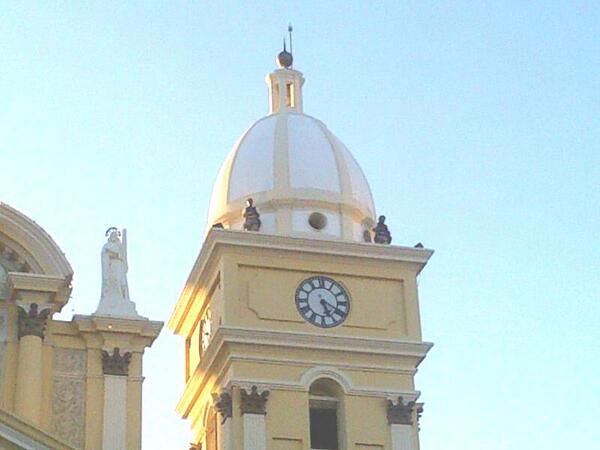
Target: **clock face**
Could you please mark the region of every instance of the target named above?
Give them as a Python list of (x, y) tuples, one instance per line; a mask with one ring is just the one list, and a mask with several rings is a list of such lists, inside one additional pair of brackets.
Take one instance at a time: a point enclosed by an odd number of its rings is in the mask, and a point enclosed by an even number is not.
[(313, 276), (302, 281), (298, 287), (295, 294), (295, 300), (298, 311), (306, 320), (316, 326), (327, 328), (336, 326), (342, 323), (348, 316), (350, 309), (350, 298), (346, 290), (341, 284), (330, 278), (325, 276)]
[(203, 354), (206, 350), (210, 342), (211, 336), (211, 313), (208, 309), (204, 318), (201, 322), (201, 330), (200, 328), (201, 334), (200, 338), (201, 340), (201, 353)]

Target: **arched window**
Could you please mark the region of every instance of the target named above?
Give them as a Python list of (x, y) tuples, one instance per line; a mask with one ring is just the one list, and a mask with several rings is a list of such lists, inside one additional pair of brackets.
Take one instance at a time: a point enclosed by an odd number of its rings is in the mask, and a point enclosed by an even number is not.
[(335, 381), (326, 378), (322, 378), (315, 381), (311, 386), (309, 392), (309, 396), (310, 440), (311, 449), (317, 450), (338, 450), (343, 448), (344, 433), (343, 426), (343, 390)]

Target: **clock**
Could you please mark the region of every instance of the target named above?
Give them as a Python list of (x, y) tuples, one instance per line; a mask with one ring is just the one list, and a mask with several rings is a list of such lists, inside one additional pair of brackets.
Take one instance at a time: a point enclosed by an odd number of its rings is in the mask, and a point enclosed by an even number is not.
[(206, 311), (204, 319), (201, 322), (200, 330), (201, 336), (200, 334), (201, 346), (201, 355), (205, 352), (210, 342), (211, 336), (211, 314), (210, 309)]
[(327, 328), (333, 327), (338, 325), (345, 321), (350, 311), (350, 297), (344, 287), (338, 282), (326, 276), (313, 276), (302, 281), (296, 290), (295, 295), (295, 300), (298, 311), (303, 318), (310, 323), (318, 327)]

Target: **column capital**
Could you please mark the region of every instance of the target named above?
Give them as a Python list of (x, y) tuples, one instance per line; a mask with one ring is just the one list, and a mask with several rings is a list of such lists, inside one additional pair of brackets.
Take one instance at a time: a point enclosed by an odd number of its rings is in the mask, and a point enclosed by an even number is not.
[(18, 338), (20, 339), (25, 336), (36, 336), (43, 339), (46, 325), (46, 321), (53, 311), (47, 306), (40, 310), (37, 303), (31, 303), (28, 308), (25, 306), (18, 305)]
[(224, 389), (220, 394), (214, 393), (212, 394), (214, 406), (221, 416), (221, 424), (225, 423), (227, 419), (232, 417), (232, 398), (230, 392)]
[(253, 384), (249, 394), (244, 388), (240, 389), (241, 397), (241, 401), (240, 408), (242, 414), (253, 414), (266, 415), (266, 405), (270, 392), (266, 390), (259, 394), (257, 386)]
[[(404, 402), (403, 397), (401, 395), (395, 403), (392, 399), (387, 401), (387, 418), (390, 425), (394, 424), (413, 425), (415, 420), (415, 412), (419, 415), (419, 410), (415, 401)], [(422, 411), (422, 405), (421, 407), (421, 413)]]
[(121, 356), (119, 347), (115, 347), (111, 356), (108, 351), (102, 350), (102, 364), (104, 376), (105, 375), (128, 376), (129, 368), (129, 363), (132, 355), (131, 352), (127, 352), (122, 355)]

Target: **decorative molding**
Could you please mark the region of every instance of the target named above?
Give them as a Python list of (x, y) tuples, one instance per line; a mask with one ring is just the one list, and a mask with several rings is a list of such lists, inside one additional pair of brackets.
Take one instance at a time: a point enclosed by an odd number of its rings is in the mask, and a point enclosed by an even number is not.
[(82, 349), (62, 348), (54, 348), (54, 358), (53, 367), (55, 375), (81, 375), (86, 373), (86, 351)]
[(267, 390), (265, 390), (259, 394), (257, 386), (253, 385), (250, 390), (249, 394), (245, 389), (240, 389), (241, 397), (241, 401), (240, 408), (242, 414), (251, 414), (266, 415), (266, 405), (270, 392)]
[(338, 383), (346, 394), (352, 389), (352, 384), (348, 377), (334, 367), (318, 366), (306, 371), (301, 377), (300, 382), (308, 392), (313, 382), (320, 378), (328, 378)]
[[(207, 371), (212, 370), (217, 357), (226, 344), (249, 344), (255, 346), (263, 346), (277, 347), (284, 350), (289, 347), (296, 348), (318, 348), (322, 350), (329, 350), (347, 354), (347, 365), (352, 359), (352, 353), (375, 354), (397, 357), (415, 358), (416, 362), (408, 361), (416, 367), (422, 361), (433, 344), (426, 342), (408, 341), (385, 339), (359, 338), (339, 336), (320, 336), (307, 333), (300, 333), (251, 329), (221, 325), (217, 328), (211, 344), (185, 386), (183, 394), (175, 409), (185, 418), (190, 413), (195, 393), (203, 389), (206, 382), (204, 375)], [(401, 391), (396, 389), (388, 389), (376, 390), (360, 387), (353, 387), (349, 394), (376, 397), (395, 398), (400, 395), (406, 398), (418, 397), (418, 393)], [(265, 380), (249, 380), (233, 378), (219, 381), (222, 386), (230, 387), (239, 383), (254, 384), (258, 385)], [(307, 389), (299, 381), (294, 383), (273, 381), (269, 381), (269, 385), (286, 386), (285, 389), (304, 391)], [(226, 360), (219, 363), (222, 368), (228, 366), (234, 358), (241, 356), (231, 352), (234, 347), (230, 345)]]
[[(23, 247), (31, 254), (34, 263), (38, 266), (42, 273), (56, 275), (70, 282), (73, 272), (71, 267), (64, 254), (47, 232), (32, 220), (17, 210), (0, 201), (0, 228), (2, 228), (2, 233), (10, 239)], [(67, 299), (70, 292), (70, 287), (65, 294)]]
[(25, 273), (32, 272), (32, 269), (29, 264), (24, 257), (15, 250), (11, 248), (4, 242), (0, 242), (0, 264), (5, 268), (7, 272), (20, 272)]
[(232, 417), (232, 398), (230, 393), (227, 389), (218, 394), (214, 393), (212, 395), (215, 409), (218, 411), (222, 418), (221, 425), (225, 423), (227, 419)]
[(53, 434), (77, 448), (83, 448), (85, 427), (85, 375), (87, 368), (87, 355), (86, 350), (66, 348), (55, 348), (53, 352), (53, 365), (52, 418), (51, 427)]
[[(234, 362), (235, 361), (252, 362), (262, 364), (272, 364), (301, 367), (310, 367), (319, 366), (322, 362), (318, 360), (310, 360), (308, 359), (301, 361), (294, 359), (280, 358), (276, 358), (260, 356), (236, 355), (230, 355), (228, 361)], [(399, 367), (395, 367), (374, 365), (365, 365), (346, 363), (347, 364), (341, 363), (335, 365), (336, 369), (341, 369), (374, 373), (385, 373), (397, 375), (409, 375), (414, 376), (418, 370)]]
[(127, 352), (122, 355), (121, 356), (119, 347), (115, 347), (111, 356), (108, 351), (102, 350), (102, 364), (104, 376), (105, 375), (128, 376), (129, 366), (130, 360), (132, 355), (131, 352)]
[(322, 350), (333, 350), (349, 352), (413, 357), (423, 359), (434, 344), (427, 342), (402, 340), (396, 339), (380, 339), (351, 337), (305, 333), (261, 330), (229, 326), (220, 326), (215, 333), (214, 340), (220, 344), (210, 348), (219, 347), (223, 342), (284, 347), (309, 348), (318, 348)]
[(85, 380), (60, 377), (56, 377), (53, 381), (52, 424), (52, 433), (77, 448), (83, 448), (84, 441), (85, 419)]
[(415, 421), (415, 416), (417, 409), (415, 401), (409, 401), (405, 403), (402, 396), (399, 396), (397, 402), (388, 399), (387, 408), (387, 418), (389, 424), (413, 425)]
[(25, 336), (36, 336), (43, 339), (47, 320), (52, 312), (50, 308), (45, 308), (40, 311), (37, 303), (30, 303), (28, 313), (24, 306), (18, 306), (18, 338), (20, 339)]
[[(255, 379), (233, 377), (226, 380), (225, 385), (229, 390), (234, 387), (247, 388), (256, 384), (259, 390), (263, 389), (272, 391), (277, 390), (304, 392), (308, 392), (308, 388), (300, 382), (293, 382), (281, 380), (270, 380), (267, 382)], [(420, 395), (420, 391), (404, 391), (396, 389), (371, 389), (362, 387), (358, 387), (351, 385), (345, 395), (389, 399), (401, 396), (406, 399), (416, 400)]]

